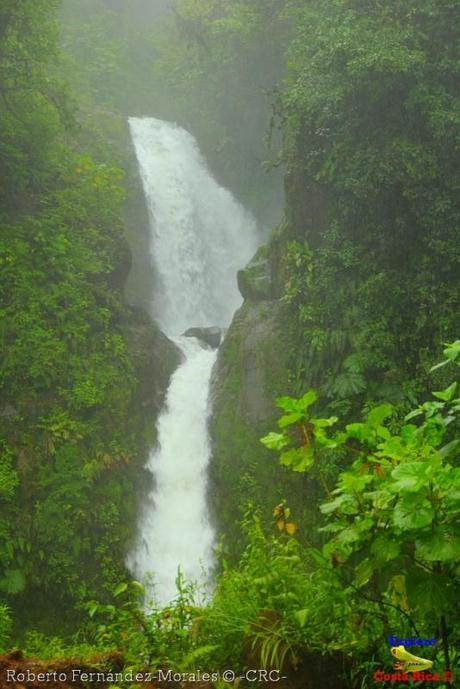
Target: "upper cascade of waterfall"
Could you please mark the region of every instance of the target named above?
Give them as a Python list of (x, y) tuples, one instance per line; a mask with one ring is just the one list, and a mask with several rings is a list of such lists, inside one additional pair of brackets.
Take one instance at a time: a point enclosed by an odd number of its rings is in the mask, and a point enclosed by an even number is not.
[(129, 125), (139, 165), (152, 226), (152, 246), (153, 260), (159, 281), (152, 307), (153, 314), (167, 334), (174, 336), (191, 326), (212, 325), (227, 326), (241, 301), (236, 282), (236, 273), (251, 258), (257, 247), (257, 233), (255, 220), (235, 199), (230, 192), (219, 185), (209, 172), (192, 135), (177, 125), (152, 118), (129, 118)]

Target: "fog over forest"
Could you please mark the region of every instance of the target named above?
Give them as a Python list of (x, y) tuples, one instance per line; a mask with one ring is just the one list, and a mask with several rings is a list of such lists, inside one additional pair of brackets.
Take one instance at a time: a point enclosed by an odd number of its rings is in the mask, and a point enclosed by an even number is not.
[(460, 447), (459, 439), (460, 169), (460, 5), (455, 0), (195, 0), (0, 0), (0, 689), (106, 689), (166, 688), (362, 689), (369, 686), (454, 688), (460, 677)]

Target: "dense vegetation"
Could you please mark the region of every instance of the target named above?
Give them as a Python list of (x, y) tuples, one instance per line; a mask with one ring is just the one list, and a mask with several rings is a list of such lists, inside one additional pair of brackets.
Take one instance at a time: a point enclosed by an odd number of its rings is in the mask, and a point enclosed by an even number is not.
[(0, 183), (1, 212), (0, 261), (1, 320), (1, 435), (1, 590), (21, 613), (26, 609), (29, 617), (47, 608), (50, 598), (65, 601), (65, 610), (71, 612), (73, 603), (116, 582), (124, 573), (123, 558), (130, 529), (126, 519), (131, 507), (132, 481), (123, 483), (137, 448), (129, 413), (136, 382), (120, 328), (124, 313), (121, 292), (127, 252), (122, 235), (120, 212), (122, 172), (109, 163), (96, 161), (81, 149), (69, 97), (56, 68), (58, 36), (55, 15), (57, 3), (32, 0), (21, 3), (3, 1), (0, 64), (1, 95), (0, 100), (2, 173)]
[[(0, 616), (0, 644), (11, 645), (9, 605), (20, 622), (33, 597), (37, 616), (51, 597), (60, 599), (69, 615), (76, 604), (82, 624), (77, 638), (62, 640), (28, 632), (26, 651), (48, 658), (121, 651), (125, 667), (218, 668), (283, 667), (290, 678), (311, 670), (318, 687), (327, 675), (346, 677), (331, 686), (368, 687), (372, 672), (389, 666), (388, 635), (434, 637), (439, 641), (428, 654), (438, 672), (458, 670), (460, 568), (458, 414), (459, 218), (459, 9), (456, 0), (379, 3), (373, 0), (178, 0), (173, 15), (153, 10), (146, 23), (146, 3), (136, 0), (137, 15), (117, 1), (65, 3), (61, 12), (62, 48), (57, 46), (57, 3), (50, 0), (0, 0), (0, 100), (2, 169), (0, 173), (1, 395), (0, 529), (3, 605)], [(139, 454), (136, 419), (129, 421), (137, 383), (121, 331), (126, 312), (121, 296), (125, 258), (120, 217), (121, 173), (110, 159), (129, 167), (120, 122), (129, 109), (179, 121), (194, 131), (220, 175), (267, 223), (277, 217), (281, 198), (278, 171), (266, 176), (266, 169), (283, 166), (287, 209), (266, 250), (275, 269), (273, 298), (280, 300), (290, 344), (290, 367), (278, 430), (266, 435), (263, 444), (279, 452), (282, 465), (307, 476), (315, 487), (315, 533), (287, 501), (271, 507), (274, 522), (268, 532), (257, 505), (248, 508), (242, 526), (246, 544), (238, 563), (222, 561), (213, 598), (205, 608), (196, 606), (193, 588), (179, 578), (177, 602), (148, 616), (140, 609), (138, 584), (126, 582), (123, 561), (132, 528), (133, 461)], [(81, 103), (83, 128), (76, 126), (76, 108), (65, 81)], [(313, 672), (316, 656), (327, 655), (328, 664)], [(432, 370), (445, 348), (443, 365)]]
[[(140, 584), (120, 583), (113, 591), (113, 603), (88, 602), (84, 642), (80, 633), (71, 644), (29, 633), (27, 651), (51, 659), (72, 655), (90, 659), (99, 651), (99, 666), (108, 672), (115, 652), (122, 655), (127, 676), (133, 669), (157, 668), (192, 674), (198, 667), (217, 670), (231, 667), (238, 675), (256, 666), (281, 671), (294, 681), (295, 674), (326, 680), (333, 673), (331, 686), (343, 686), (338, 678), (343, 674), (346, 687), (367, 687), (373, 673), (388, 670), (388, 636), (438, 638), (435, 648), (424, 652), (434, 661), (433, 672), (443, 678), (458, 667), (458, 644), (460, 531), (458, 521), (460, 482), (457, 439), (460, 402), (457, 393), (460, 346), (459, 340), (445, 350), (444, 362), (455, 381), (402, 419), (398, 417), (393, 406), (385, 403), (373, 408), (362, 421), (341, 425), (336, 417), (318, 418), (310, 413), (317, 395), (311, 390), (300, 399), (284, 397), (277, 401), (284, 413), (279, 420), (280, 432), (271, 432), (262, 442), (281, 452), (280, 461), (297, 472), (305, 472), (326, 453), (341, 452), (351, 458), (347, 467), (326, 490), (328, 498), (320, 505), (326, 537), (324, 547), (304, 546), (292, 535), (306, 526), (297, 523), (286, 504), (278, 505), (273, 512), (277, 529), (269, 536), (261, 528), (257, 513), (247, 513), (243, 524), (249, 543), (236, 567), (224, 563), (212, 600), (205, 608), (196, 605), (196, 591), (178, 576), (178, 597), (169, 607), (144, 612), (139, 606)], [(329, 661), (318, 669), (314, 665), (314, 654), (327, 654)]]
[[(274, 114), (272, 125), (281, 131), (282, 145), (277, 157), (284, 163), (287, 195), (286, 224), (282, 231), (285, 248), (284, 299), (293, 306), (290, 320), (295, 322), (293, 368), (297, 392), (313, 383), (323, 396), (341, 400), (385, 397), (414, 399), (414, 393), (427, 388), (426, 370), (442, 342), (455, 337), (455, 317), (459, 307), (456, 283), (459, 267), (458, 240), (459, 205), (458, 138), (459, 125), (457, 29), (458, 3), (421, 0), (409, 9), (403, 1), (382, 8), (374, 2), (239, 2), (230, 8), (226, 2), (185, 0), (178, 4), (179, 27), (192, 47), (184, 61), (174, 63), (188, 87), (191, 103), (200, 102), (203, 122), (211, 119), (225, 123), (225, 135), (231, 143), (241, 128), (239, 118), (254, 112), (241, 91), (248, 80), (257, 79), (262, 71), (265, 82), (250, 84), (251, 89), (268, 91)], [(237, 90), (226, 100), (227, 70)], [(230, 100), (234, 110), (226, 120), (219, 114)], [(264, 119), (259, 116), (259, 140)]]
[[(414, 8), (400, 1), (381, 9), (372, 2), (338, 2), (333, 13), (326, 12), (327, 3), (313, 3), (317, 6), (298, 10), (296, 33), (290, 52), (290, 73), (287, 87), (281, 96), (280, 111), (286, 134), (287, 174), (293, 200), (303, 195), (300, 205), (294, 200), (291, 220), (291, 270), (287, 298), (297, 310), (298, 338), (310, 346), (295, 348), (296, 375), (301, 386), (314, 381), (324, 396), (343, 400), (390, 398), (394, 402), (414, 399), (414, 393), (427, 389), (426, 365), (442, 342), (454, 338), (460, 297), (456, 284), (459, 271), (458, 227), (460, 215), (459, 199), (458, 138), (459, 131), (458, 60), (454, 35), (459, 6), (452, 2), (433, 2), (419, 1)], [(308, 31), (309, 41), (301, 41)], [(315, 207), (308, 209), (314, 197)]]

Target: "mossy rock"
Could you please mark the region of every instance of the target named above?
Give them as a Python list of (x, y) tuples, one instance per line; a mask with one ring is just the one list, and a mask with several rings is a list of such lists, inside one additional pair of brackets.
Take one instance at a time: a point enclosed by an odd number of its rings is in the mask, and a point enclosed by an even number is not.
[(267, 529), (275, 529), (272, 514), (273, 508), (284, 498), (291, 507), (294, 519), (311, 522), (309, 507), (315, 487), (304, 475), (295, 475), (279, 464), (277, 456), (260, 442), (260, 438), (275, 428), (279, 412), (276, 406), (276, 397), (291, 393), (287, 366), (290, 346), (285, 325), (285, 306), (277, 301), (263, 301), (255, 304), (247, 301), (236, 314), (219, 353), (211, 385), (212, 413), (210, 428), (213, 447), (213, 457), (210, 470), (210, 506), (219, 536), (223, 537), (227, 554), (233, 562), (237, 559), (245, 545), (241, 524), (244, 513), (253, 506), (261, 512), (262, 522)]
[(128, 314), (123, 323), (122, 328), (130, 359), (134, 367), (139, 386), (138, 391), (138, 403), (150, 417), (150, 422), (153, 426), (154, 417), (158, 414), (162, 407), (171, 376), (180, 363), (182, 356), (176, 345), (166, 337), (159, 327), (142, 308), (131, 306), (128, 310)]
[(243, 297), (250, 301), (260, 301), (273, 299), (272, 274), (272, 270), (269, 250), (267, 246), (262, 246), (244, 269), (239, 271), (237, 275), (238, 287)]

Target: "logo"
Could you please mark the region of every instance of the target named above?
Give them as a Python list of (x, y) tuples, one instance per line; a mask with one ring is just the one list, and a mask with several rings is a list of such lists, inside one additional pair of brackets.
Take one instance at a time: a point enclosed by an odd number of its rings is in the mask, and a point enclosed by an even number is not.
[(433, 661), (416, 656), (407, 651), (403, 645), (391, 647), (391, 653), (398, 661), (395, 665), (395, 669), (405, 672), (418, 672), (429, 669), (433, 666)]
[(426, 638), (412, 637), (402, 638), (392, 635), (387, 638), (390, 647), (396, 647), (401, 645), (407, 648), (413, 646), (434, 646), (436, 643), (436, 638)]
[[(424, 681), (436, 682), (438, 681), (451, 682), (453, 678), (451, 671), (446, 671), (442, 674), (433, 672), (427, 672), (433, 667), (433, 661), (422, 657), (417, 656), (407, 651), (404, 645), (400, 645), (391, 647), (391, 654), (396, 660), (394, 668), (397, 672), (386, 672), (382, 670), (375, 671), (372, 678), (378, 682), (401, 682)], [(398, 639), (398, 641), (407, 641), (409, 645), (415, 645), (414, 641), (422, 641), (419, 639), (414, 639)], [(389, 637), (388, 640), (398, 638), (396, 637)], [(426, 643), (423, 645), (435, 645), (430, 643)], [(434, 641), (430, 639), (424, 641)]]

